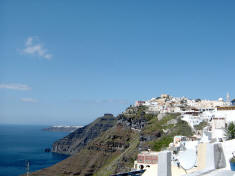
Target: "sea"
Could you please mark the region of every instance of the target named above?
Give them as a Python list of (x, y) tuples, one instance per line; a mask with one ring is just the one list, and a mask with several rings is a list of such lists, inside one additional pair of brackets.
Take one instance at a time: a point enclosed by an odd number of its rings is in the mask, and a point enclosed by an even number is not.
[(17, 176), (26, 173), (27, 164), (29, 161), (29, 166), (30, 172), (38, 170), (44, 168), (48, 167), (58, 162), (67, 158), (68, 156), (66, 155), (51, 153), (52, 152), (46, 153), (44, 148), (51, 148), (52, 144), (57, 140), (64, 137), (69, 133), (65, 132), (53, 132), (43, 131), (42, 129), (49, 126), (29, 125), (0, 125), (0, 176)]

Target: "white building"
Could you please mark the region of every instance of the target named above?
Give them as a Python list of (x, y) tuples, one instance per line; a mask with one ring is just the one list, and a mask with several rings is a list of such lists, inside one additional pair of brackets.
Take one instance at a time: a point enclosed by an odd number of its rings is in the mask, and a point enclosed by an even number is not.
[(225, 133), (224, 131), (226, 127), (226, 122), (225, 118), (221, 117), (223, 118), (220, 118), (216, 117), (212, 119), (212, 124), (211, 122), (212, 128), (212, 138), (217, 140), (218, 141), (223, 140), (225, 138), (224, 133)]
[(184, 112), (184, 114), (182, 114), (182, 116), (181, 120), (186, 121), (193, 129), (195, 125), (199, 125), (203, 120), (201, 117), (199, 112)]

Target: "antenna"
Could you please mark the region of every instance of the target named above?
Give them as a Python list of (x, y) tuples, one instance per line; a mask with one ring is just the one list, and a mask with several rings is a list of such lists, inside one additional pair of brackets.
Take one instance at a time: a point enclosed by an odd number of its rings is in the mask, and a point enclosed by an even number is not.
[(27, 163), (27, 169), (26, 167), (27, 171), (27, 176), (29, 176), (29, 160)]

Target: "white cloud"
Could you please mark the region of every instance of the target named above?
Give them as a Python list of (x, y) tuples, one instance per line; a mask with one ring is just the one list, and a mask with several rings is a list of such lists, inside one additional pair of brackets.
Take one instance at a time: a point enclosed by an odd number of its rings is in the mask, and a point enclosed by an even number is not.
[(52, 57), (52, 55), (50, 54), (46, 54), (44, 57), (47, 59), (51, 59)]
[(25, 45), (28, 46), (32, 45), (33, 38), (32, 37), (28, 37), (28, 38)]
[(48, 53), (48, 50), (45, 48), (43, 46), (39, 41), (40, 40), (36, 37), (28, 37), (25, 43), (25, 48), (22, 50), (24, 54), (32, 55), (44, 58), (45, 59), (51, 60), (50, 59), (52, 58), (52, 54)]
[(33, 89), (29, 86), (24, 84), (18, 84), (12, 83), (14, 84), (0, 84), (0, 89), (7, 89), (16, 90), (25, 91)]
[(34, 103), (39, 102), (35, 99), (31, 98), (21, 98), (20, 100), (23, 102), (32, 103)]

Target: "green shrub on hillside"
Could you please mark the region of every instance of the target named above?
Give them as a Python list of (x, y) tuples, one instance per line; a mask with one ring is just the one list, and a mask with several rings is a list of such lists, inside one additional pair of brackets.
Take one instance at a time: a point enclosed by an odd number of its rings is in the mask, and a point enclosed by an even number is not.
[(191, 127), (188, 125), (188, 123), (180, 119), (178, 119), (178, 121), (174, 128), (172, 128), (172, 134), (170, 135), (176, 136), (174, 135), (188, 136), (192, 136), (193, 134)]
[(136, 106), (127, 108), (124, 114), (124, 115), (126, 118), (135, 119), (143, 119), (147, 121), (148, 121), (154, 118), (157, 118), (157, 114), (150, 114), (146, 113), (146, 112), (148, 108), (145, 106), (139, 106), (135, 107)]
[[(178, 114), (168, 114), (161, 120), (157, 120), (159, 119), (155, 118), (149, 121), (148, 123), (142, 131), (142, 134), (145, 135), (152, 135), (157, 132), (157, 131), (161, 133), (161, 136), (157, 139), (153, 141), (148, 142), (148, 144), (153, 151), (160, 151), (165, 148), (169, 146), (169, 145), (173, 140), (174, 136), (178, 135), (183, 136), (192, 136), (193, 134), (191, 127), (189, 126), (187, 122), (183, 121), (182, 120), (177, 118), (180, 115)], [(167, 124), (168, 122), (172, 120), (173, 119), (177, 119), (177, 123), (175, 124)], [(166, 130), (165, 131), (165, 132), (162, 131)]]
[(157, 115), (153, 114), (144, 114), (144, 118), (148, 121), (153, 120), (151, 119), (156, 119), (157, 117)]
[(226, 136), (228, 140), (235, 139), (235, 125), (232, 121), (231, 124), (230, 122), (228, 126), (225, 130), (225, 136)]
[(163, 119), (159, 120), (158, 119), (156, 115), (154, 115), (152, 119), (148, 121), (146, 126), (145, 127), (142, 132), (144, 134), (150, 134), (156, 132), (156, 131), (160, 131), (164, 129), (168, 129), (173, 127), (173, 125), (167, 125), (167, 122), (173, 119), (176, 119), (177, 118), (179, 114), (175, 113), (173, 114), (167, 114)]
[(177, 117), (181, 114), (177, 113), (168, 113), (170, 114), (166, 114), (166, 116), (161, 120), (160, 121), (161, 125), (163, 125), (167, 123), (169, 121), (173, 119), (177, 119)]
[(160, 151), (164, 148), (167, 148), (172, 141), (173, 143), (173, 137), (169, 136), (166, 136), (162, 137), (163, 138), (157, 140), (152, 143), (152, 147), (151, 148), (155, 151)]

